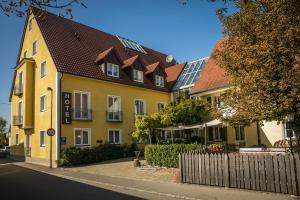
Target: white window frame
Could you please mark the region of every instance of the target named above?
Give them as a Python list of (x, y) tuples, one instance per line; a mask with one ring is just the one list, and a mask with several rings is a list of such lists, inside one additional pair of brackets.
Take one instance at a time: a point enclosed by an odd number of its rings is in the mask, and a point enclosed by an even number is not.
[(37, 51), (37, 40), (35, 40), (32, 44), (32, 56), (36, 55)]
[[(235, 141), (241, 141), (243, 142), (246, 141), (246, 135), (245, 126), (242, 126), (240, 125), (236, 127), (233, 127), (234, 129), (234, 134), (235, 132), (234, 138), (235, 136)], [(244, 139), (242, 140), (241, 137), (241, 128), (245, 129), (244, 130)], [(238, 133), (236, 133), (236, 128), (238, 129)], [(238, 140), (237, 139), (236, 135), (238, 134)]]
[[(17, 104), (17, 114), (18, 116), (22, 116), (23, 114), (23, 110), (22, 106), (23, 108), (23, 104), (22, 100), (19, 100)], [(21, 104), (21, 109), (19, 105)]]
[[(288, 122), (284, 121), (282, 122), (283, 130), (283, 135), (285, 139), (289, 140), (290, 138), (291, 137), (287, 137), (287, 134), (286, 123), (291, 123), (293, 122)], [(293, 139), (297, 138), (295, 137), (295, 133), (293, 129), (291, 129), (293, 133), (293, 135), (292, 139)]]
[[(107, 95), (107, 112), (116, 112), (121, 113), (122, 111), (122, 100), (121, 96), (111, 95)], [(109, 107), (109, 100), (110, 98), (114, 98), (118, 99), (118, 110), (111, 110)], [(122, 120), (122, 115), (120, 114), (121, 116), (120, 115), (119, 119)], [(113, 119), (109, 119), (112, 121), (114, 121), (114, 117), (113, 115)], [(119, 121), (118, 119), (117, 121)]]
[[(41, 96), (40, 97), (40, 112), (45, 112), (46, 110), (46, 95), (45, 94)], [(42, 100), (44, 97), (44, 106), (42, 109)]]
[[(162, 102), (157, 102), (157, 110), (158, 112), (163, 109), (166, 108), (166, 103)], [(160, 108), (160, 105), (163, 105), (163, 108)]]
[[(107, 76), (109, 76), (119, 78), (120, 68), (120, 66), (116, 64), (111, 63), (107, 63), (106, 72)], [(117, 75), (114, 75), (114, 70), (112, 69), (117, 69)], [(113, 73), (109, 74), (109, 67), (111, 67), (111, 72)]]
[[(122, 144), (122, 129), (118, 129), (110, 128), (108, 130), (108, 143), (111, 144)], [(114, 142), (112, 143), (110, 143), (109, 138), (109, 132), (112, 131), (114, 132), (113, 137)], [(116, 143), (115, 140), (115, 131), (119, 131), (119, 143)]]
[(136, 101), (142, 101), (144, 104), (144, 110), (142, 115), (144, 115), (146, 114), (146, 101), (143, 99), (134, 99), (134, 110), (136, 115), (140, 115), (142, 114), (137, 113), (136, 105)]
[(32, 29), (32, 22), (33, 18), (32, 18), (28, 20), (30, 21), (28, 23), (29, 31), (33, 30)]
[[(74, 146), (91, 146), (91, 128), (74, 128)], [(76, 131), (79, 130), (81, 131), (81, 144), (76, 144)], [(83, 144), (83, 132), (84, 130), (88, 132), (88, 144)]]
[[(43, 61), (41, 64), (40, 71), (41, 69), (40, 74), (41, 79), (45, 77), (47, 73), (47, 61)], [(44, 67), (44, 72), (43, 70)]]
[(159, 87), (164, 87), (164, 77), (160, 75), (155, 75), (155, 85)]
[[(46, 136), (47, 138), (46, 130), (42, 129), (44, 130), (40, 130), (40, 131), (39, 134), (40, 132), (39, 138), (40, 136), (40, 147), (46, 147)], [(44, 136), (43, 140), (44, 139), (43, 143), (42, 144), (41, 136), (42, 132)]]
[(143, 83), (144, 81), (144, 75), (143, 71), (135, 69), (133, 69), (133, 79), (136, 83), (137, 82)]
[[(82, 91), (74, 90), (73, 93), (73, 100), (74, 98), (73, 105), (74, 111), (73, 115), (74, 119), (87, 119), (91, 118), (90, 114), (92, 114), (88, 111), (91, 109), (91, 94), (90, 92)], [(81, 101), (80, 105), (81, 104), (79, 109), (82, 109), (83, 105), (82, 107), (82, 94), (87, 94), (88, 99), (86, 100), (88, 101), (87, 108), (88, 116), (86, 117), (76, 117), (76, 100), (75, 95), (76, 97), (76, 93), (79, 94), (80, 94)]]

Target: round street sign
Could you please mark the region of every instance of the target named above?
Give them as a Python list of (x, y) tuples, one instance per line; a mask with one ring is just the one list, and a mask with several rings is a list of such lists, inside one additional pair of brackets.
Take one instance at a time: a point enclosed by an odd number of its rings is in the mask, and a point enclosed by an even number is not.
[(47, 135), (50, 136), (54, 136), (55, 134), (55, 130), (53, 128), (49, 128), (47, 131)]

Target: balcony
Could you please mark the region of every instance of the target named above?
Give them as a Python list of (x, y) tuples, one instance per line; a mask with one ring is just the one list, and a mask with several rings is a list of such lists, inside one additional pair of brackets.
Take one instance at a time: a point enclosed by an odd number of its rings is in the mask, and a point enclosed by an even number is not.
[(19, 85), (15, 85), (14, 90), (14, 94), (15, 96), (19, 96), (23, 95), (23, 84), (17, 84)]
[(15, 116), (13, 116), (13, 125), (18, 126), (22, 125), (23, 123), (23, 116), (19, 115)]
[(106, 118), (108, 122), (122, 122), (123, 120), (123, 112), (121, 111), (107, 111), (106, 114)]
[(86, 109), (77, 108), (73, 109), (74, 114), (73, 117), (74, 117), (73, 120), (86, 121), (91, 121), (92, 119), (92, 110), (90, 109)]

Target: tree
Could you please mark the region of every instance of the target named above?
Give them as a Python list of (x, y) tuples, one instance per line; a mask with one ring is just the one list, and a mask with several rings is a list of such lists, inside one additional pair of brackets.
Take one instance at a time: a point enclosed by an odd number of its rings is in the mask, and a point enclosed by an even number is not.
[(293, 114), (295, 119), (294, 129), (299, 136), (300, 118), (300, 60), (299, 56), (300, 50), (300, 5), (298, 0), (257, 0), (239, 1), (233, 1), (238, 11), (228, 15), (223, 9), (219, 14), (219, 18), (222, 24), (225, 37), (218, 49), (214, 54), (219, 66), (224, 68), (231, 80), (232, 87), (224, 96), (225, 102), (234, 114), (230, 119), (231, 123), (239, 122), (244, 123), (261, 122), (264, 120), (273, 120), (282, 121), (288, 114)]
[(86, 8), (86, 5), (81, 1), (83, 0), (67, 0), (63, 1), (55, 0), (0, 0), (0, 8), (4, 14), (8, 16), (13, 15), (15, 15), (19, 17), (23, 17), (27, 12), (30, 6), (36, 7), (42, 10), (53, 9), (59, 10), (60, 11), (59, 15), (62, 16), (66, 15), (67, 16), (71, 18), (73, 17), (72, 12), (72, 7), (75, 3), (76, 4), (80, 5)]
[(0, 117), (0, 145), (7, 145), (6, 130), (6, 128), (7, 122), (4, 118)]

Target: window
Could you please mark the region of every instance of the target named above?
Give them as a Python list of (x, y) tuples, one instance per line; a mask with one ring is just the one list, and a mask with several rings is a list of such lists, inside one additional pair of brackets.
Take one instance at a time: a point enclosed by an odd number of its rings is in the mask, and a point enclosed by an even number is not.
[(105, 63), (101, 63), (103, 64), (99, 65), (100, 68), (103, 73), (105, 74)]
[(112, 144), (121, 144), (121, 130), (119, 129), (109, 129), (108, 132), (109, 136), (108, 134), (109, 143)]
[(74, 103), (75, 107), (74, 112), (74, 118), (77, 119), (89, 119), (91, 118), (90, 105), (90, 93), (86, 92), (75, 92), (74, 94), (75, 98), (75, 102)]
[(245, 139), (245, 133), (244, 126), (237, 126), (239, 127), (235, 127), (235, 131), (236, 141), (244, 141)]
[(19, 118), (21, 115), (22, 117), (22, 101), (19, 101), (18, 104), (17, 110)]
[(284, 132), (284, 137), (288, 139), (291, 137), (294, 138), (295, 136), (295, 134), (293, 128), (293, 122), (283, 122)]
[(20, 134), (16, 133), (16, 145), (19, 145), (19, 135)]
[(46, 131), (45, 130), (41, 130), (40, 133), (40, 147), (45, 147), (46, 145)]
[(222, 101), (220, 96), (214, 96), (214, 106), (218, 108), (222, 108), (224, 106), (224, 102)]
[(219, 127), (215, 127), (214, 132), (214, 140), (221, 140), (221, 132)]
[(41, 65), (41, 78), (42, 78), (46, 76), (46, 61), (44, 61)]
[(32, 56), (34, 56), (37, 52), (37, 41), (34, 41), (32, 45)]
[(29, 20), (29, 26), (28, 24), (29, 27), (29, 31), (33, 30), (32, 29), (32, 19)]
[(27, 50), (25, 50), (23, 54), (23, 58), (27, 58)]
[(125, 48), (133, 49), (133, 50), (141, 52), (146, 54), (146, 52), (142, 47), (141, 45), (136, 42), (133, 41), (128, 39), (123, 38), (119, 36), (117, 36), (118, 38)]
[(165, 108), (165, 103), (158, 102), (160, 103), (157, 104), (158, 108), (157, 106), (158, 112)]
[(146, 110), (145, 107), (145, 101), (143, 100), (135, 100), (135, 114), (142, 115), (144, 115)]
[(139, 70), (133, 69), (133, 80), (137, 82), (143, 82), (143, 72)]
[(156, 86), (163, 87), (164, 87), (164, 77), (162, 76), (156, 75), (155, 78), (155, 82)]
[(121, 120), (121, 97), (117, 96), (108, 96), (108, 110), (107, 114), (108, 120), (118, 121)]
[(82, 128), (84, 129), (78, 128), (77, 129), (73, 129), (75, 130), (75, 134), (74, 139), (75, 145), (79, 146), (82, 145), (90, 145), (90, 129)]
[(110, 76), (115, 77), (119, 77), (119, 66), (115, 64), (109, 63), (107, 63), (107, 75)]
[(40, 97), (40, 111), (43, 112), (46, 110), (46, 96), (44, 95)]

